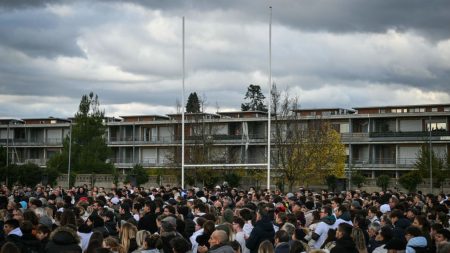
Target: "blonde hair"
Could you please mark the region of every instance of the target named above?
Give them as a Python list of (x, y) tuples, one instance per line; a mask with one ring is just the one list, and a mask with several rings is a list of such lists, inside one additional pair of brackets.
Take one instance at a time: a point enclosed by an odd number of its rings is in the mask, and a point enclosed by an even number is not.
[(110, 250), (116, 252), (121, 253), (125, 253), (128, 251), (125, 251), (124, 247), (120, 244), (119, 243), (117, 239), (113, 237), (109, 236), (103, 240), (104, 244), (108, 246)]
[(136, 234), (136, 240), (137, 244), (140, 249), (144, 247), (144, 243), (146, 238), (150, 236), (152, 234), (149, 231), (145, 230), (139, 230)]
[(136, 226), (130, 223), (123, 223), (121, 227), (120, 232), (119, 239), (120, 237), (121, 244), (126, 252), (130, 251), (129, 250), (130, 244), (130, 239), (134, 239), (136, 238), (137, 230)]
[(261, 242), (258, 249), (258, 253), (274, 253), (274, 247), (272, 243), (268, 240), (264, 240), (266, 241)]
[(355, 227), (352, 230), (351, 237), (355, 243), (356, 247), (360, 253), (367, 253), (367, 249), (366, 247), (364, 234), (361, 228)]

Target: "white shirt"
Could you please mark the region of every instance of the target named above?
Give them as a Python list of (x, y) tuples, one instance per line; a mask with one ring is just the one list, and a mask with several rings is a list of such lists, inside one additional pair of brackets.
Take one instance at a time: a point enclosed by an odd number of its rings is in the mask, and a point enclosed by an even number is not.
[(326, 223), (322, 221), (321, 223), (320, 221), (313, 232), (320, 236), (313, 245), (312, 248), (316, 249), (320, 249), (320, 248), (326, 239), (328, 235), (328, 230), (333, 227), (332, 226), (327, 224)]
[(242, 253), (250, 253), (250, 251), (246, 246), (245, 233), (242, 231), (238, 232), (237, 232), (235, 236), (235, 240), (241, 245)]
[(195, 231), (190, 238), (189, 237), (192, 247), (192, 253), (197, 253), (198, 245), (197, 241), (196, 240), (197, 237), (203, 234), (204, 230), (202, 229), (198, 229), (200, 230)]
[(249, 237), (253, 229), (253, 224), (252, 226), (251, 222), (246, 222), (243, 227), (243, 231), (247, 237)]
[(353, 225), (352, 221), (346, 221), (340, 218), (338, 218), (335, 223), (331, 226), (334, 229), (338, 229), (336, 228), (340, 225), (338, 224), (345, 223), (346, 223), (352, 226), (353, 226)]
[(77, 233), (80, 238), (80, 247), (81, 247), (83, 252), (87, 249), (90, 239), (90, 238), (93, 233), (94, 232), (84, 233), (77, 232)]

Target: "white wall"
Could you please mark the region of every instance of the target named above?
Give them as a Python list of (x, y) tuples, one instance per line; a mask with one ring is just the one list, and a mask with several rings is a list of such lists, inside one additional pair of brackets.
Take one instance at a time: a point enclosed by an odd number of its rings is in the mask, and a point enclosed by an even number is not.
[(142, 162), (147, 163), (156, 163), (157, 159), (157, 149), (155, 148), (146, 148), (142, 150)]

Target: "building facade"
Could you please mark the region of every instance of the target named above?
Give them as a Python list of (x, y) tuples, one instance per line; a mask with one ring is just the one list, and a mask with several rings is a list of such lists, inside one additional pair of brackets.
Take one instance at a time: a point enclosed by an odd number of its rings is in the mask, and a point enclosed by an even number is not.
[[(447, 157), (450, 151), (450, 104), (383, 106), (377, 107), (358, 107), (351, 109), (331, 108), (309, 109), (299, 109), (294, 112), (294, 116), (287, 119), (278, 119), (287, 122), (296, 122), (307, 125), (309, 121), (326, 120), (339, 133), (347, 151), (346, 170), (358, 170), (365, 176), (372, 179), (382, 174), (387, 174), (395, 178), (412, 169), (422, 145), (431, 145), (436, 154), (441, 157)], [(220, 112), (215, 114), (186, 114), (185, 140), (186, 154), (186, 163), (235, 164), (257, 164), (266, 163), (267, 149), (267, 112)], [(105, 120), (107, 131), (105, 137), (108, 145), (113, 151), (110, 161), (118, 168), (125, 169), (131, 168), (134, 164), (141, 164), (147, 168), (180, 168), (181, 146), (181, 114), (162, 115), (139, 115), (123, 116), (119, 119), (109, 118)], [(71, 119), (45, 118), (34, 119), (0, 119), (0, 146), (7, 147), (9, 163), (23, 164), (31, 162), (43, 166), (55, 154), (61, 151), (63, 141), (70, 131)], [(202, 157), (196, 157), (196, 147), (202, 147)]]

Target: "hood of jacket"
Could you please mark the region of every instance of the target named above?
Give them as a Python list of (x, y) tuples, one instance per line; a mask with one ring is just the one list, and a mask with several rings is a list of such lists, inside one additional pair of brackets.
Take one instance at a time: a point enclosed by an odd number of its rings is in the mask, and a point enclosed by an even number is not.
[(343, 220), (349, 222), (347, 221), (351, 221), (351, 217), (350, 212), (346, 211), (347, 212), (342, 213), (342, 215), (337, 218), (339, 218)]
[(255, 223), (254, 227), (257, 227), (263, 230), (264, 231), (274, 231), (273, 223), (269, 217), (267, 216), (263, 216), (262, 218)]
[(352, 252), (352, 250), (356, 249), (356, 246), (354, 242), (351, 237), (347, 236), (336, 240), (336, 247), (343, 249), (344, 249), (349, 252)]
[(76, 232), (72, 229), (68, 227), (62, 226), (64, 227), (59, 227), (53, 231), (50, 237), (50, 240), (59, 245), (70, 244), (77, 244), (81, 241), (79, 241), (79, 237)]
[(415, 253), (415, 251), (413, 248), (413, 247), (426, 248), (427, 246), (427, 241), (425, 237), (421, 236), (417, 237), (414, 237), (409, 240), (406, 247), (406, 252), (409, 253)]
[(405, 229), (411, 225), (411, 221), (406, 218), (402, 217), (404, 218), (399, 218), (397, 222), (395, 223), (395, 227), (399, 227), (400, 228)]
[(328, 225), (333, 225), (336, 221), (336, 217), (332, 215), (324, 217), (320, 220), (326, 223)]

